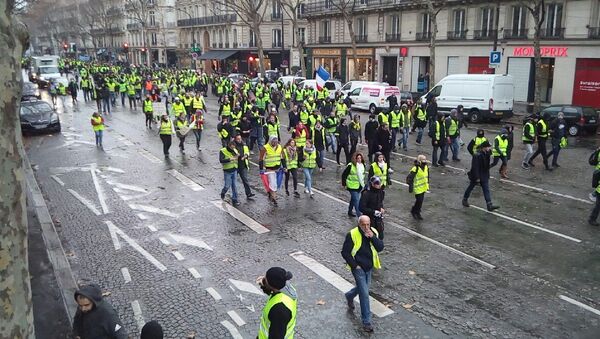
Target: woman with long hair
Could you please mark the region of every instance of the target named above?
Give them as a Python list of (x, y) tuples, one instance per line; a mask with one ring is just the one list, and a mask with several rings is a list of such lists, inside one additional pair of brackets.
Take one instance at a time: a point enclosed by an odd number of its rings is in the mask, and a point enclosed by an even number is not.
[[(351, 161), (347, 164), (346, 168), (342, 174), (342, 186), (346, 188), (350, 193), (350, 199), (348, 207), (348, 216), (353, 217), (360, 217), (361, 213), (359, 209), (359, 204), (361, 193), (365, 185), (365, 170), (366, 172), (364, 156), (360, 152), (356, 152), (351, 156)], [(355, 209), (355, 213), (351, 210)]]
[(300, 165), (303, 169), (305, 190), (305, 193), (310, 194), (310, 198), (313, 198), (314, 194), (312, 187), (312, 175), (313, 171), (316, 166), (316, 154), (317, 152), (311, 140), (312, 139), (307, 139), (306, 144), (303, 150), (299, 155), (299, 161)]
[(296, 145), (295, 139), (289, 139), (285, 145), (283, 150), (285, 161), (285, 169), (284, 167), (285, 175), (285, 183), (286, 195), (289, 196), (289, 191), (288, 187), (290, 175), (291, 174), (293, 180), (294, 196), (297, 197), (301, 197), (297, 190), (298, 182), (297, 174), (298, 162), (298, 151)]

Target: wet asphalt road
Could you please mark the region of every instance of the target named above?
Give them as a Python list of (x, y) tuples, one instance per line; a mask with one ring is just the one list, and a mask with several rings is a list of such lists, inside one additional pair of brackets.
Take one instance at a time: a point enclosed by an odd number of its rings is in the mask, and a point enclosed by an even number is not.
[[(93, 281), (101, 284), (132, 334), (139, 333), (139, 324), (154, 318), (163, 324), (168, 338), (182, 338), (194, 332), (198, 338), (230, 337), (232, 327), (247, 339), (257, 334), (258, 320), (265, 297), (232, 280), (252, 282), (270, 266), (282, 266), (295, 273), (292, 282), (299, 292), (298, 338), (362, 338), (359, 310), (348, 314), (342, 292), (291, 254), (301, 251), (344, 280), (354, 283), (339, 254), (345, 233), (356, 223), (346, 215), (349, 194), (340, 186), (342, 168), (327, 160), (325, 172), (314, 174), (315, 199), (279, 196), (279, 208), (268, 204), (256, 167), (252, 164), (250, 179), (257, 197), (250, 202), (243, 197), (243, 187), (238, 179), (242, 205), (237, 209), (270, 231), (261, 234), (220, 209), (219, 194), (223, 179), (218, 157), (220, 145), (216, 132), (217, 108), (215, 98), (210, 96), (201, 153), (194, 150), (194, 136), (188, 135), (185, 154), (181, 154), (174, 139), (170, 160), (164, 161), (157, 131), (145, 130), (143, 113), (118, 106), (106, 120), (104, 151), (96, 149), (89, 121), (95, 102), (59, 105), (63, 134), (27, 137), (24, 143), (53, 217), (61, 223), (61, 236), (77, 279), (81, 282)], [(587, 163), (588, 156), (598, 142), (597, 138), (569, 139), (570, 146), (560, 154), (561, 168), (550, 173), (543, 171), (540, 158), (532, 172), (518, 168), (522, 154), (519, 128), (515, 132), (516, 145), (507, 180), (491, 179), (492, 198), (501, 208), (495, 215), (476, 207), (486, 207), (480, 190), (475, 190), (469, 202), (475, 207), (462, 208), (461, 197), (468, 183), (465, 172), (470, 163), (467, 151), (461, 148), (462, 162), (431, 170), (431, 192), (426, 195), (422, 222), (415, 222), (408, 213), (415, 199), (402, 184), (416, 154), (431, 154), (429, 139), (417, 147), (414, 134), (409, 137), (409, 151), (393, 154), (394, 182), (386, 193), (386, 247), (381, 257), (384, 269), (374, 276), (370, 295), (394, 312), (382, 318), (374, 316), (375, 335), (380, 338), (419, 337), (495, 337), (594, 338), (600, 336), (600, 230), (585, 223), (593, 205), (587, 199), (593, 169)], [(476, 126), (498, 131), (498, 125), (476, 125), (462, 132), (465, 143), (474, 136)], [(164, 111), (164, 104), (156, 103), (155, 110)], [(282, 115), (282, 124), (287, 125), (287, 115)], [(289, 136), (282, 128), (283, 140)], [(485, 132), (490, 141), (495, 135)], [(368, 114), (361, 113), (364, 124)]]

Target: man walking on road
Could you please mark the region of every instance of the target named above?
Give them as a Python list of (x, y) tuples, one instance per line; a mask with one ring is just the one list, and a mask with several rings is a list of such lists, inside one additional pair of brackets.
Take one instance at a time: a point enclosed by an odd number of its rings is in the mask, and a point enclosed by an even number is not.
[(365, 215), (358, 218), (358, 226), (349, 231), (345, 239), (341, 253), (352, 273), (357, 285), (345, 294), (347, 303), (350, 310), (354, 310), (354, 299), (358, 294), (360, 303), (363, 328), (365, 332), (372, 332), (374, 331), (371, 321), (371, 316), (369, 296), (369, 286), (373, 269), (381, 269), (378, 253), (382, 251), (384, 247), (383, 241), (379, 239), (378, 231), (370, 227), (370, 218)]
[(115, 309), (107, 302), (103, 300), (101, 289), (96, 285), (90, 285), (84, 286), (75, 292), (74, 297), (78, 305), (78, 308), (74, 317), (73, 324), (73, 337), (77, 339), (100, 338), (123, 339), (128, 338), (126, 330)]
[(470, 181), (470, 183), (464, 194), (462, 202), (464, 207), (469, 207), (468, 199), (472, 191), (476, 185), (480, 184), (482, 188), (488, 211), (492, 211), (498, 209), (499, 207), (492, 204), (489, 187), (490, 169), (490, 163), (491, 145), (486, 139), (480, 146), (479, 150), (474, 154), (472, 159), (471, 170), (467, 173)]
[(534, 125), (537, 124), (537, 117), (534, 115), (526, 119), (523, 129), (522, 141), (525, 147), (525, 154), (522, 163), (522, 168), (527, 170), (530, 169), (529, 161), (534, 153), (533, 148), (533, 144), (535, 141), (536, 136), (535, 129)]
[(236, 150), (238, 151), (238, 164), (237, 171), (242, 181), (245, 191), (246, 196), (249, 199), (255, 196), (255, 195), (251, 190), (248, 179), (249, 161), (250, 152), (248, 146), (244, 142), (241, 134), (236, 134), (234, 138)]
[(271, 267), (266, 273), (266, 275), (258, 278), (257, 282), (263, 291), (269, 298), (263, 309), (260, 319), (260, 327), (257, 339), (274, 339), (293, 338), (295, 330), (297, 307), (297, 295), (294, 287), (286, 282), (293, 277), (292, 273), (280, 267)]
[(546, 142), (549, 135), (548, 122), (550, 118), (550, 113), (545, 113), (543, 117), (538, 121), (537, 126), (537, 133), (538, 147), (536, 151), (532, 156), (528, 162), (529, 167), (534, 167), (533, 161), (537, 156), (541, 154), (546, 171), (547, 170), (552, 172), (553, 168), (549, 167), (548, 160), (548, 156), (546, 146)]
[(228, 142), (227, 146), (221, 149), (219, 155), (219, 162), (223, 165), (224, 179), (224, 186), (220, 193), (221, 199), (224, 199), (226, 194), (231, 186), (232, 192), (232, 204), (236, 206), (240, 205), (237, 195), (237, 188), (236, 184), (238, 164), (238, 160), (239, 154), (237, 150), (235, 141), (232, 139)]

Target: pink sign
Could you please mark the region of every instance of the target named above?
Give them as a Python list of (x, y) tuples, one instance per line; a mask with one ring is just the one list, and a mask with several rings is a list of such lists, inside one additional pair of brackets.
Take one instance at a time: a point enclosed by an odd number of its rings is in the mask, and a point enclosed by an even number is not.
[[(540, 49), (540, 53), (542, 57), (567, 57), (568, 47), (543, 46)], [(528, 57), (534, 57), (534, 47), (515, 47), (513, 50), (513, 56)]]

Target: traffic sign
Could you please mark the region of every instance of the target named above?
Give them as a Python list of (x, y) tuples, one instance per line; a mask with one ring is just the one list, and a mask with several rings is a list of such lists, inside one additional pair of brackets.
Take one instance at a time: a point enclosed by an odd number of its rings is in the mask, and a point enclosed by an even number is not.
[(490, 52), (489, 63), (491, 65), (499, 65), (501, 62), (501, 52), (499, 51), (492, 51)]
[(197, 59), (198, 58), (198, 54), (194, 52), (190, 54), (192, 55), (190, 56), (194, 59)]

